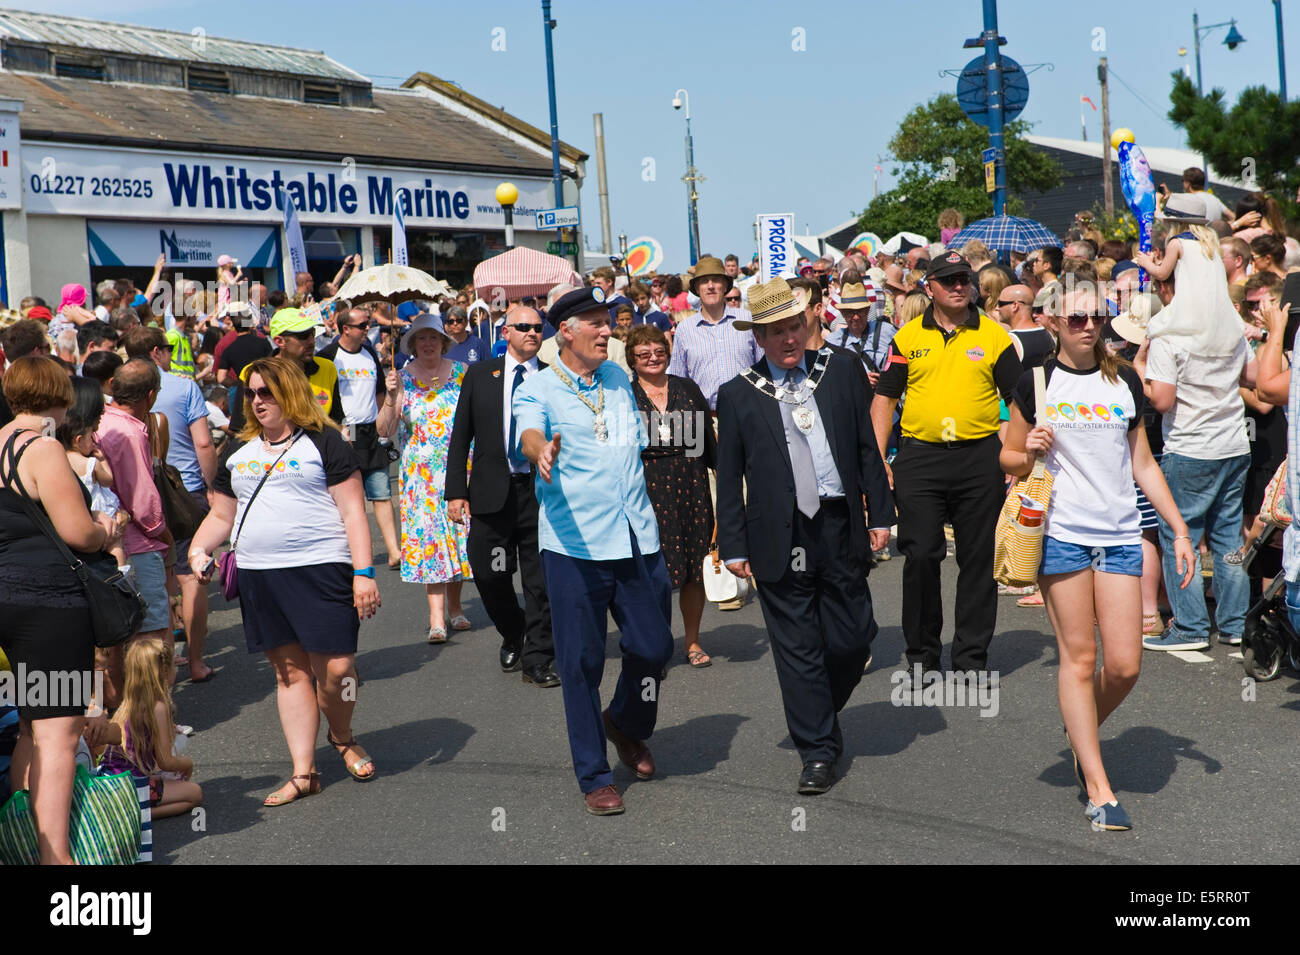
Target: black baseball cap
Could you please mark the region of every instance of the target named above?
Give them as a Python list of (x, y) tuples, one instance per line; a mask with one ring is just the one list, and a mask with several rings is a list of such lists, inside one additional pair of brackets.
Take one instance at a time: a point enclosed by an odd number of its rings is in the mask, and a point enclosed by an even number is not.
[(971, 274), (972, 270), (967, 260), (958, 251), (948, 251), (931, 260), (925, 274), (926, 280), (962, 274)]

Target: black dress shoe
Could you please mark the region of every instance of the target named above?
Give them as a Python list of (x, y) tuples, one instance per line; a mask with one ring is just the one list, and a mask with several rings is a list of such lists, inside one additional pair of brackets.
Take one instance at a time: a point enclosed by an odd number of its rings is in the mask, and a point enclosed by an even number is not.
[(823, 761), (810, 761), (805, 763), (799, 779), (797, 790), (798, 794), (821, 794), (826, 792), (830, 789), (833, 782), (833, 767), (831, 763)]
[(561, 681), (552, 664), (547, 663), (523, 668), (522, 677), (522, 682), (544, 688), (559, 686)]
[(503, 672), (513, 672), (519, 670), (521, 666), (521, 648), (503, 644), (500, 650), (499, 659), (501, 668)]

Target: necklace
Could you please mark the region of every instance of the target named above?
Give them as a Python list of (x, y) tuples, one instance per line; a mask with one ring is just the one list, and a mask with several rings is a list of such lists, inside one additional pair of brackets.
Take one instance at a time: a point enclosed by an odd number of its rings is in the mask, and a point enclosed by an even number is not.
[(559, 378), (576, 396), (585, 405), (594, 413), (593, 430), (596, 440), (603, 443), (607, 441), (609, 436), (603, 412), (605, 407), (605, 394), (602, 381), (597, 383), (597, 402), (593, 404), (578, 388), (572, 379), (561, 368), (562, 362), (558, 360), (550, 365)]
[(759, 374), (751, 368), (742, 373), (743, 377), (760, 392), (780, 402), (794, 406), (791, 413), (796, 426), (803, 435), (811, 434), (816, 418), (814, 407), (809, 407), (808, 403), (823, 378), (830, 351), (824, 348), (816, 353), (817, 357), (812, 370), (803, 382), (793, 390), (777, 384)]
[[(652, 390), (645, 381), (640, 381), (642, 387), (650, 401), (653, 410), (652, 417), (658, 421), (657, 430), (660, 445), (667, 445), (672, 443), (672, 431), (669, 419), (665, 417), (668, 387), (667, 380), (661, 389)], [(665, 406), (663, 413), (658, 409), (657, 398), (663, 398)]]
[(411, 368), (411, 374), (420, 387), (436, 387), (440, 382), (440, 376), (435, 372), (441, 368), (441, 358), (439, 364), (430, 375), (430, 380), (427, 385), (421, 375), (417, 374), (417, 370), (424, 371), (424, 367), (415, 362), (410, 362), (407, 367)]

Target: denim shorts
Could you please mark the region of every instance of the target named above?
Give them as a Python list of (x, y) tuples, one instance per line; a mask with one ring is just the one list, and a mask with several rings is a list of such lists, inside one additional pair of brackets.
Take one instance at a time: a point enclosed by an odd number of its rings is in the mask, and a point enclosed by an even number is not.
[(366, 501), (383, 501), (391, 499), (391, 485), (388, 467), (363, 471), (363, 483)]
[(1093, 546), (1070, 543), (1046, 536), (1044, 540), (1042, 564), (1039, 571), (1040, 575), (1053, 575), (1070, 573), (1091, 568), (1098, 572), (1141, 577), (1143, 568), (1143, 552), (1140, 544), (1127, 545)]
[(139, 632), (147, 632), (171, 629), (170, 604), (166, 588), (166, 571), (164, 566), (163, 551), (155, 551), (128, 555), (128, 561), (131, 566), (140, 592), (146, 603), (147, 609), (145, 617), (139, 628)]

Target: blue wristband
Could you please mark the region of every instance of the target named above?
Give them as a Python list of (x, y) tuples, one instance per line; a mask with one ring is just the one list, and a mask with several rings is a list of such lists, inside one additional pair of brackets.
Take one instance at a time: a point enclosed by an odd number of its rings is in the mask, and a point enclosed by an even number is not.
[(364, 568), (353, 570), (353, 576), (356, 577), (360, 576), (375, 579), (375, 572), (373, 566)]

